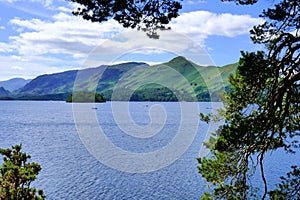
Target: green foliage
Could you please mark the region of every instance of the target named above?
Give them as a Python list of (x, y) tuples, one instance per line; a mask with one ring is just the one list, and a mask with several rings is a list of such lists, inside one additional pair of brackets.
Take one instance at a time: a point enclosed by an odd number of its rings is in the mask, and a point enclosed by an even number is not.
[(30, 163), (26, 162), (32, 157), (30, 155), (25, 153), (21, 151), (22, 145), (17, 145), (12, 147), (12, 149), (0, 149), (0, 153), (3, 157), (3, 163), (0, 169), (0, 199), (7, 200), (41, 200), (46, 198), (42, 190), (38, 190), (30, 187), (31, 183), (36, 179), (42, 167), (37, 163), (34, 162)]
[(150, 88), (142, 88), (135, 91), (134, 92), (131, 97), (130, 100), (133, 101), (167, 101), (169, 102), (174, 101), (178, 101), (178, 100), (174, 92), (167, 88), (165, 87), (153, 86)]
[[(273, 8), (264, 11), (262, 15), (266, 20), (264, 24), (254, 27), (250, 34), (253, 42), (266, 45), (267, 52), (260, 51), (256, 52), (243, 52), (235, 75), (229, 77), (230, 87), (225, 97), (225, 110), (221, 115), (225, 118), (225, 123), (214, 135), (207, 146), (211, 149), (211, 157), (198, 159), (199, 163), (199, 171), (205, 179), (213, 184), (212, 190), (204, 194), (203, 199), (249, 199), (253, 198), (264, 199), (268, 196), (272, 199), (299, 199), (299, 169), (294, 165), (293, 171), (288, 173), (286, 177), (282, 177), (282, 183), (278, 185), (278, 189), (270, 191), (265, 174), (264, 158), (266, 153), (278, 149), (283, 149), (288, 153), (294, 153), (300, 146), (298, 140), (300, 133), (300, 65), (299, 60), (300, 40), (299, 36), (300, 20), (300, 2), (296, 0), (284, 0)], [(256, 170), (260, 170), (262, 184), (260, 193), (251, 183), (251, 179)], [(202, 119), (208, 123), (210, 116), (201, 115)]]
[(156, 31), (158, 29), (166, 30), (164, 29), (171, 29), (165, 25), (172, 21), (170, 20), (179, 16), (179, 11), (182, 7), (179, 1), (173, 0), (156, 1), (150, 0), (111, 0), (107, 1), (89, 0), (90, 1), (82, 0), (69, 0), (75, 2), (81, 5), (77, 10), (72, 13), (76, 15), (82, 16), (83, 19), (92, 21), (93, 22), (103, 22), (109, 19), (114, 19), (126, 28), (136, 28), (145, 31), (149, 37), (158, 38)]
[(42, 95), (34, 96), (23, 96), (11, 99), (14, 100), (26, 100), (43, 101), (65, 101), (70, 95), (70, 93), (59, 93), (55, 94)]
[[(156, 84), (148, 84), (150, 85), (145, 85), (141, 87), (134, 91), (131, 91), (130, 88), (121, 89), (114, 91), (116, 94), (113, 100), (116, 101), (122, 101), (127, 99), (125, 98), (131, 95), (129, 100), (132, 101), (160, 101), (164, 102), (185, 101), (190, 102), (194, 100), (195, 94), (190, 94), (183, 90), (177, 91), (179, 90), (171, 90), (166, 87)], [(203, 101), (207, 101), (210, 99), (200, 99)], [(177, 99), (180, 98), (182, 99)]]
[(66, 100), (66, 102), (83, 102), (81, 103), (90, 102), (95, 102), (99, 103), (104, 102), (106, 101), (104, 97), (98, 93), (92, 92), (78, 92), (69, 96)]

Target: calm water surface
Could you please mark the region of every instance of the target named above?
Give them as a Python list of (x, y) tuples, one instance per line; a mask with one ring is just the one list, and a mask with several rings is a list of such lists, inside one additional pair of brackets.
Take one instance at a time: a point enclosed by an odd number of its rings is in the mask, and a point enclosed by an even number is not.
[[(0, 148), (6, 148), (16, 144), (22, 143), (24, 150), (32, 155), (32, 160), (41, 164), (43, 168), (36, 184), (39, 188), (43, 188), (49, 199), (175, 199), (199, 199), (205, 188), (205, 183), (197, 171), (197, 163), (196, 158), (199, 154), (200, 145), (207, 131), (208, 126), (200, 121), (196, 136), (192, 144), (180, 158), (170, 165), (157, 171), (145, 173), (127, 173), (108, 167), (97, 160), (89, 153), (79, 138), (73, 118), (72, 105), (64, 102), (5, 101), (0, 101)], [(97, 104), (95, 112), (104, 131), (109, 139), (117, 146), (125, 150), (133, 152), (151, 152), (164, 147), (175, 137), (180, 121), (180, 103), (160, 103), (165, 109), (167, 116), (166, 123), (160, 132), (153, 137), (145, 139), (129, 137), (120, 130), (114, 120), (111, 109), (111, 102)], [(268, 178), (275, 183), (279, 176), (283, 174), (286, 166), (290, 164), (290, 157), (281, 152), (266, 159), (271, 164), (268, 170)], [(150, 123), (149, 110), (155, 102), (130, 102), (130, 113), (135, 123), (141, 126), (145, 126)], [(210, 112), (211, 103), (199, 103), (200, 112)], [(300, 157), (297, 153), (292, 160), (299, 164)], [(197, 118), (198, 111), (194, 110), (194, 117)]]

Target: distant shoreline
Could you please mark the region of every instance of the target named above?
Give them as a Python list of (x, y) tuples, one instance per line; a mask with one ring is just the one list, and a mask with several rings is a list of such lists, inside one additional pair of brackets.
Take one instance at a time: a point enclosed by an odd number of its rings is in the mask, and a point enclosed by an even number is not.
[[(182, 102), (180, 103), (187, 102), (193, 103), (198, 102), (222, 102), (220, 101), (155, 101), (150, 100), (136, 101), (137, 100), (129, 101), (124, 101), (119, 100), (115, 101), (105, 101), (108, 102)], [(45, 102), (49, 101), (66, 102), (65, 100), (55, 100), (47, 99), (49, 100), (41, 99), (8, 99), (0, 98), (0, 102), (3, 101), (39, 101), (37, 102), (45, 101)], [(104, 102), (70, 102), (73, 103), (106, 103)]]

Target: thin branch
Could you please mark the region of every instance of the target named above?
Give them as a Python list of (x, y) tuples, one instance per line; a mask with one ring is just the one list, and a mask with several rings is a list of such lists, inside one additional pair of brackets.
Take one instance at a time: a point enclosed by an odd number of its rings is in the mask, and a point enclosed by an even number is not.
[(265, 199), (268, 191), (266, 177), (265, 179), (264, 170), (263, 162), (264, 156), (264, 152), (262, 152), (262, 154), (260, 156), (260, 164), (261, 176), (264, 183), (264, 193), (262, 199), (263, 200)]

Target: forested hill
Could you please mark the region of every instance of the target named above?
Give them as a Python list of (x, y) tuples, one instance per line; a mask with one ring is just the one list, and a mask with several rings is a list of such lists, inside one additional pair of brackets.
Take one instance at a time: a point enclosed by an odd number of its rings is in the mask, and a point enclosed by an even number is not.
[[(210, 66), (200, 66), (188, 61), (183, 57), (176, 57), (168, 62), (151, 66), (144, 63), (131, 62), (108, 66), (102, 66), (95, 68), (91, 68), (80, 70), (75, 70), (52, 74), (43, 75), (39, 76), (31, 81), (23, 87), (17, 90), (12, 93), (13, 97), (18, 98), (34, 97), (35, 100), (40, 96), (44, 98), (47, 97), (52, 97), (56, 100), (66, 96), (61, 94), (68, 94), (72, 93), (75, 80), (81, 90), (88, 91), (93, 91), (96, 89), (98, 93), (102, 94), (106, 100), (115, 100), (154, 101), (191, 101), (196, 100), (200, 101), (215, 100), (219, 100), (218, 95), (222, 90), (222, 84), (219, 83), (223, 81), (224, 86), (228, 86), (227, 78), (235, 69), (235, 64), (220, 67)], [(217, 75), (223, 79), (219, 80)], [(207, 85), (210, 85), (210, 92)]]

